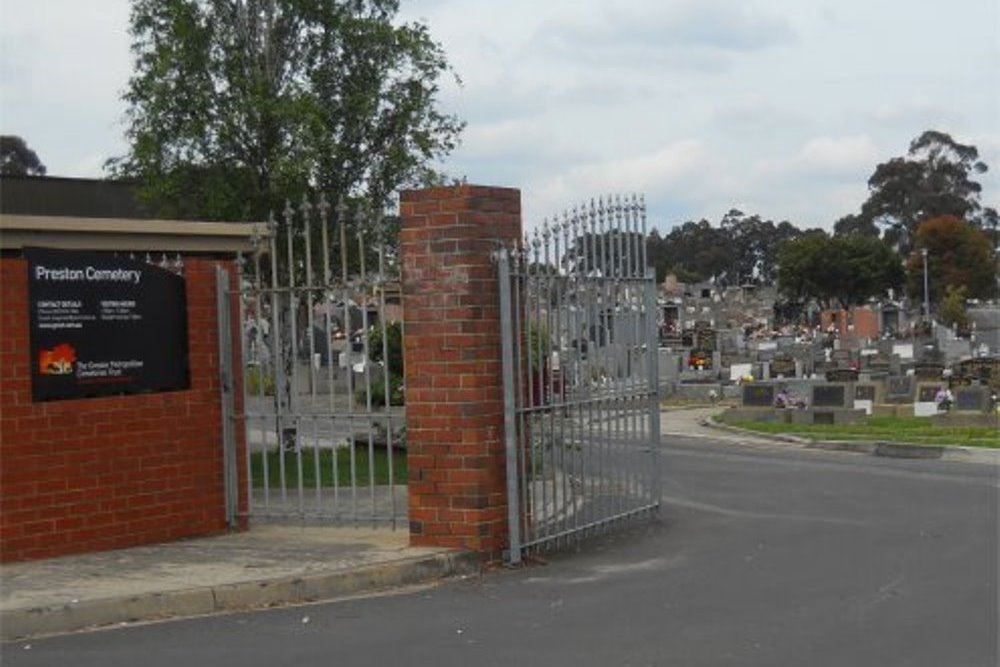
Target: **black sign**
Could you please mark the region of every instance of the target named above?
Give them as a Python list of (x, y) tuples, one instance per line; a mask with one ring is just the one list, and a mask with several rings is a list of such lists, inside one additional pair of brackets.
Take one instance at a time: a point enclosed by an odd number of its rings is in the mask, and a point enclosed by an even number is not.
[(190, 386), (187, 331), (185, 282), (182, 277), (153, 265), (102, 253), (31, 249), (24, 252), (28, 261), (32, 383), (32, 396), (35, 401), (185, 389)]
[(845, 403), (845, 385), (818, 385), (813, 387), (813, 399), (812, 404), (816, 407), (843, 407)]
[(989, 396), (985, 387), (980, 387), (963, 387), (956, 390), (955, 397), (955, 409), (965, 411), (981, 411), (986, 409), (988, 405)]
[(742, 405), (752, 407), (774, 407), (775, 389), (773, 385), (764, 385), (748, 384), (742, 386)]

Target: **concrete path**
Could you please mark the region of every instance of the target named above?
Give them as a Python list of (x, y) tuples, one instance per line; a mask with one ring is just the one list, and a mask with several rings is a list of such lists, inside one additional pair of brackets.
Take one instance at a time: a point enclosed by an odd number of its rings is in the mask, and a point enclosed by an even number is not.
[(246, 532), (114, 551), (3, 565), (0, 569), (0, 636), (3, 640), (43, 634), (62, 633), (96, 626), (314, 601), (375, 592), (387, 588), (426, 583), (446, 577), (475, 573), (479, 567), (475, 556), (441, 549), (410, 548), (407, 530), (344, 528), (261, 524)]

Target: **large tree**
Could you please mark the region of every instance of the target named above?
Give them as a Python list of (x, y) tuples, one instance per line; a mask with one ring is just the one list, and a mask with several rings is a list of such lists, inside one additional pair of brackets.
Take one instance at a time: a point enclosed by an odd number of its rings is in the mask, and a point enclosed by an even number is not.
[(733, 252), (732, 262), (730, 269), (732, 280), (735, 284), (773, 284), (777, 265), (777, 249), (784, 241), (794, 239), (801, 235), (801, 231), (786, 220), (776, 225), (772, 220), (764, 220), (758, 215), (747, 215), (733, 208), (723, 218), (720, 224), (721, 229), (731, 241)]
[(955, 216), (946, 215), (931, 219), (920, 225), (916, 231), (914, 249), (907, 262), (908, 276), (907, 285), (909, 294), (918, 301), (923, 299), (923, 250), (927, 250), (928, 283), (929, 299), (930, 303), (938, 303), (950, 288), (955, 289), (964, 288), (967, 298), (996, 298), (997, 258), (987, 234)]
[(885, 240), (906, 255), (913, 246), (913, 235), (921, 222), (943, 215), (954, 215), (982, 228), (996, 227), (998, 214), (993, 208), (982, 207), (980, 200), (981, 186), (973, 177), (987, 171), (987, 165), (980, 160), (976, 146), (961, 144), (944, 132), (927, 130), (911, 142), (907, 156), (894, 158), (877, 166), (868, 183), (870, 194), (857, 217), (851, 216), (838, 222), (838, 231), (866, 233), (877, 226), (885, 230)]
[(839, 235), (831, 237), (820, 231), (814, 231), (782, 244), (778, 254), (778, 282), (780, 292), (791, 301), (802, 303), (815, 299), (821, 306), (848, 309), (902, 286), (905, 276), (901, 260), (884, 242), (871, 236), (859, 235)]
[(463, 123), (438, 109), (438, 80), (450, 71), (444, 53), (423, 24), (396, 22), (397, 0), (133, 0), (131, 18), (135, 70), (126, 90), (128, 153), (108, 163), (113, 175), (141, 179), (144, 197), (162, 215), (226, 220), (261, 219), (308, 192), (320, 190), (335, 198), (366, 199), (371, 207), (380, 208), (390, 194), (401, 186), (425, 182), (436, 177), (429, 165), (454, 148)]
[(0, 140), (0, 174), (5, 175), (26, 176), (41, 176), (46, 174), (46, 168), (37, 155), (20, 136), (10, 135), (1, 135)]

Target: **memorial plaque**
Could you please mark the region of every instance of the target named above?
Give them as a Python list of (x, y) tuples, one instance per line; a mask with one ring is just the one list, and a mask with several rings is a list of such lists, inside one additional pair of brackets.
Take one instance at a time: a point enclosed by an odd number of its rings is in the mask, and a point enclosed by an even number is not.
[(817, 407), (845, 407), (845, 385), (818, 385), (813, 387), (812, 396), (812, 406)]
[(795, 360), (786, 356), (777, 356), (770, 361), (770, 376), (773, 378), (780, 376), (788, 378), (795, 377)]
[(745, 384), (742, 388), (742, 404), (746, 407), (773, 407), (775, 395), (775, 387), (771, 385)]
[(875, 385), (862, 385), (860, 384), (855, 386), (854, 397), (856, 401), (875, 401), (876, 388)]
[(39, 401), (185, 389), (190, 386), (185, 279), (157, 266), (104, 253), (27, 248), (31, 370), (33, 401)]
[(985, 411), (989, 403), (989, 395), (985, 387), (979, 386), (960, 387), (955, 391), (954, 404), (954, 409), (962, 411)]
[(931, 403), (935, 402), (936, 395), (942, 389), (941, 385), (921, 385), (918, 389), (918, 393), (917, 402), (924, 403)]
[(886, 398), (887, 402), (908, 402), (912, 399), (913, 385), (913, 379), (909, 376), (890, 376), (887, 383)]

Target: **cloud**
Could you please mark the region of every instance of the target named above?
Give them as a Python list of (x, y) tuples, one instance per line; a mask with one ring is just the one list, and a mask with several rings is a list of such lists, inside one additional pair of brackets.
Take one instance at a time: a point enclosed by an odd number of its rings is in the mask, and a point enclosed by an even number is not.
[(865, 174), (873, 170), (878, 161), (879, 152), (872, 138), (868, 134), (836, 138), (824, 136), (810, 139), (793, 156), (766, 158), (759, 160), (757, 164), (760, 171), (771, 176), (793, 177), (807, 179), (818, 178), (831, 178), (835, 180), (842, 178), (857, 179), (859, 174)]
[(607, 195), (635, 193), (655, 196), (657, 200), (690, 202), (705, 181), (705, 175), (712, 171), (710, 154), (701, 141), (686, 139), (665, 146), (653, 152), (621, 158), (579, 164), (551, 177), (537, 179), (526, 192), (525, 223), (536, 222), (538, 217), (555, 215), (570, 207)]
[(735, 3), (722, 0), (684, 0), (672, 2), (634, 2), (595, 12), (581, 13), (577, 19), (562, 18), (544, 23), (535, 34), (534, 41), (538, 48), (550, 54), (579, 61), (615, 66), (632, 62), (641, 68), (655, 64), (702, 71), (724, 69), (736, 54), (756, 51), (796, 41), (795, 31), (785, 19), (758, 11), (745, 3)]

